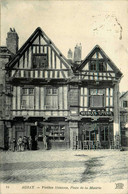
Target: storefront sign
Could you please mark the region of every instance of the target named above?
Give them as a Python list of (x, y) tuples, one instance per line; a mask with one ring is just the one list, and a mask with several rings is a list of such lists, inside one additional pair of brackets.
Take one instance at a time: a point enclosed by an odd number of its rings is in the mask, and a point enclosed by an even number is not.
[(81, 110), (80, 115), (85, 116), (113, 116), (113, 112), (109, 111), (82, 111)]

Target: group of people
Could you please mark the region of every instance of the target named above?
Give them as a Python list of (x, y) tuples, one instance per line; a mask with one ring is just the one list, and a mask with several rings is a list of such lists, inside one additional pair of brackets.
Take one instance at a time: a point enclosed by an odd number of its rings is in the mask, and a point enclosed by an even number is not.
[[(16, 140), (14, 137), (10, 142), (10, 146), (9, 146), (10, 148), (13, 152), (18, 151), (33, 150), (37, 150), (38, 148), (38, 138), (36, 135), (34, 139), (32, 139), (31, 135), (30, 137), (24, 136), (25, 137), (19, 136), (18, 140), (16, 142)], [(50, 147), (49, 139), (48, 136), (44, 136), (43, 139), (43, 145), (45, 150), (48, 150)]]
[(31, 136), (29, 137), (23, 136), (25, 137), (19, 136), (18, 141), (17, 139), (17, 142), (15, 138), (12, 139), (11, 144), (10, 146), (12, 151), (19, 151), (32, 150), (32, 140)]

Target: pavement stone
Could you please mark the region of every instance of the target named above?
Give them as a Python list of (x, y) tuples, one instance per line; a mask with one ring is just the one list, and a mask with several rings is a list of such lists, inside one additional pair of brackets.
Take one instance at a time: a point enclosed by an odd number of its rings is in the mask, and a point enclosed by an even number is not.
[(118, 150), (88, 150), (39, 150), (35, 151), (15, 152), (7, 152), (1, 152), (0, 157), (1, 162), (0, 173), (0, 181), (6, 183), (18, 183), (44, 181), (54, 181), (58, 182), (67, 183), (102, 182), (113, 182), (121, 180), (127, 180), (128, 176), (127, 177), (128, 165), (127, 163), (128, 159), (128, 151), (121, 152)]

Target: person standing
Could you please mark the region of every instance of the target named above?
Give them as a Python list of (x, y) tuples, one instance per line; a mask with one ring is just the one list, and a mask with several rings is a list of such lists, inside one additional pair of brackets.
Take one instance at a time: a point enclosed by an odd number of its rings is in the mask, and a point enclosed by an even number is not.
[(12, 143), (12, 151), (15, 152), (16, 151), (16, 147), (17, 143), (16, 145), (16, 140), (17, 139), (13, 138)]
[(29, 146), (29, 150), (32, 150), (32, 140), (31, 135), (28, 140)]
[(18, 147), (18, 151), (22, 151), (22, 141), (23, 141), (21, 136), (19, 136), (17, 143)]
[(48, 149), (47, 138), (46, 134), (43, 139), (44, 147), (46, 150)]
[(27, 138), (28, 137), (24, 136), (23, 141), (23, 147), (24, 151), (27, 150)]
[(35, 138), (35, 150), (39, 149), (38, 148), (38, 135), (36, 135)]

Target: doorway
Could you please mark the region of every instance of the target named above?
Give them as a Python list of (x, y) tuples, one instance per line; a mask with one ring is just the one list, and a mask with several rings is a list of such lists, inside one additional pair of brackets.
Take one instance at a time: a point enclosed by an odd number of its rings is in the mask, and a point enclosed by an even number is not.
[(30, 129), (30, 135), (32, 139), (32, 150), (37, 150), (37, 137), (36, 139), (37, 133), (37, 126), (31, 126)]

